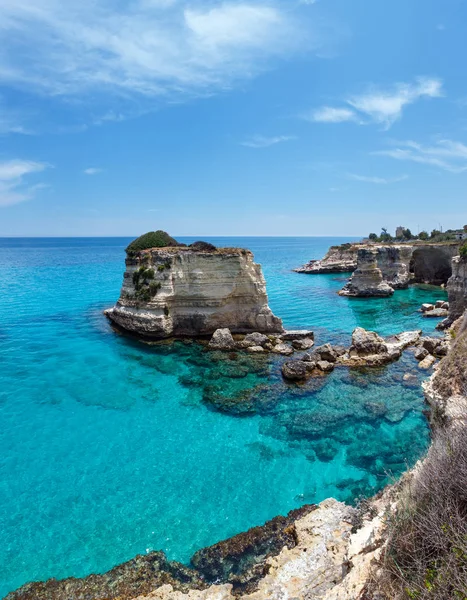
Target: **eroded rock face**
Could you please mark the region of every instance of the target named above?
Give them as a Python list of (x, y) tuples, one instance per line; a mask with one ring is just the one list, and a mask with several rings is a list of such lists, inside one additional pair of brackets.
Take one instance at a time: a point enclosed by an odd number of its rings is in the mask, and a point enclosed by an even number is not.
[(339, 293), (341, 296), (366, 297), (386, 297), (394, 294), (394, 289), (384, 280), (382, 271), (378, 265), (378, 247), (365, 247), (359, 249), (357, 257), (357, 268), (349, 281)]
[(332, 246), (322, 260), (312, 260), (304, 266), (294, 269), (294, 272), (316, 274), (323, 273), (334, 273), (353, 272), (357, 267), (357, 259), (358, 245), (352, 244), (345, 244), (338, 246)]
[(426, 283), (436, 285), (445, 284), (452, 273), (451, 260), (458, 253), (459, 243), (445, 243), (443, 244), (400, 244), (376, 245), (372, 244), (360, 245), (357, 254), (357, 267), (350, 280), (339, 294), (343, 295), (367, 297), (376, 296), (382, 297), (391, 295), (394, 290), (406, 288), (411, 282)]
[(123, 329), (141, 336), (152, 338), (162, 338), (182, 336), (192, 337), (209, 335), (218, 329), (228, 328), (234, 333), (281, 333), (283, 329), (281, 320), (272, 314), (268, 304), (265, 282), (260, 265), (256, 264), (250, 251), (241, 249), (198, 250), (190, 248), (158, 248), (142, 251), (126, 260), (126, 270), (121, 294), (116, 306), (105, 312), (109, 319)]
[(467, 258), (465, 257), (455, 256), (452, 261), (452, 275), (448, 281), (447, 287), (449, 300), (449, 315), (445, 326), (450, 326), (453, 322), (461, 316), (467, 308)]

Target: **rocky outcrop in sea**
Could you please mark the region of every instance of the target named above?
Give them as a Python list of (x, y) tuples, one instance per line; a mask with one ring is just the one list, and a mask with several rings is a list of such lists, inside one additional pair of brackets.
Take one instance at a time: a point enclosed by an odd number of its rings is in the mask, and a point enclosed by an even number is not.
[(258, 332), (263, 333), (281, 333), (283, 329), (281, 320), (269, 309), (265, 282), (260, 265), (256, 264), (250, 251), (236, 248), (201, 247), (175, 247), (153, 248), (138, 251), (127, 256), (124, 279), (120, 297), (116, 305), (105, 313), (112, 322), (124, 330), (145, 338), (194, 337), (210, 335), (218, 329), (227, 328), (236, 333)]
[(300, 267), (293, 270), (299, 273), (322, 274), (352, 272), (357, 268), (357, 260), (358, 244), (344, 244), (339, 246), (332, 246), (326, 254), (321, 260), (311, 260), (306, 264)]
[(415, 242), (400, 244), (380, 244), (370, 243), (348, 244), (331, 248), (322, 260), (314, 260), (294, 271), (311, 274), (347, 272), (353, 271), (353, 275), (340, 294), (346, 296), (369, 297), (383, 297), (392, 295), (395, 289), (404, 289), (411, 283), (424, 283), (436, 285), (446, 284), (453, 271), (451, 261), (458, 253), (460, 244), (456, 242), (432, 243)]

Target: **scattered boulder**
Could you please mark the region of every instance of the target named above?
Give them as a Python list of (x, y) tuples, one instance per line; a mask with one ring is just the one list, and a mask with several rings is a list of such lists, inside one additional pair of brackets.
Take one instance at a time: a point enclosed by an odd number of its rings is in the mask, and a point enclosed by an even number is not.
[(419, 365), (418, 365), (420, 369), (427, 370), (431, 368), (436, 362), (436, 358), (433, 356), (429, 354), (423, 360), (419, 362)]
[(416, 330), (414, 331), (409, 331), (403, 332), (395, 336), (392, 339), (388, 340), (388, 346), (398, 347), (403, 350), (418, 343), (420, 339), (422, 334), (422, 330)]
[(317, 368), (321, 371), (327, 373), (331, 372), (334, 370), (335, 366), (334, 362), (330, 362), (323, 360), (316, 362), (316, 368)]
[(426, 348), (422, 347), (415, 349), (414, 355), (417, 360), (420, 361), (424, 360), (429, 354), (428, 350)]
[(217, 350), (231, 350), (235, 349), (236, 344), (228, 327), (223, 329), (217, 329), (214, 333), (209, 343), (209, 348)]
[(314, 346), (314, 340), (310, 338), (305, 338), (301, 339), (296, 339), (292, 341), (292, 347), (299, 351), (307, 350)]
[(442, 309), (449, 310), (449, 302), (441, 300), (440, 300), (435, 303), (435, 308), (438, 309)]
[(273, 345), (272, 352), (274, 353), (283, 355), (288, 356), (292, 355), (295, 351), (287, 344), (283, 343), (279, 343), (274, 346)]
[(405, 373), (403, 377), (403, 385), (407, 387), (411, 387), (414, 388), (419, 387), (419, 381), (417, 376), (413, 373)]
[(387, 353), (388, 349), (384, 339), (374, 332), (368, 331), (359, 327), (354, 330), (352, 337), (352, 344), (350, 348), (349, 353), (351, 356), (355, 354), (361, 356)]
[(427, 303), (422, 304), (420, 311), (424, 313), (432, 311), (435, 307), (433, 304)]
[(252, 353), (264, 353), (265, 351), (265, 349), (261, 346), (251, 346), (247, 348), (247, 352)]
[(254, 332), (246, 335), (243, 341), (246, 347), (251, 346), (263, 346), (269, 342), (269, 338), (265, 335), (257, 332)]
[(311, 368), (311, 364), (303, 361), (295, 360), (285, 362), (282, 366), (282, 374), (285, 379), (294, 381), (298, 381), (305, 380), (309, 375)]
[(339, 353), (331, 346), (332, 345), (328, 343), (318, 347), (314, 351), (315, 354), (319, 356), (322, 361), (326, 361), (332, 363), (336, 363)]
[(433, 308), (433, 309), (426, 312), (422, 312), (424, 317), (437, 318), (446, 318), (450, 312), (446, 309), (442, 308)]
[(290, 341), (302, 339), (307, 338), (314, 340), (314, 332), (307, 330), (288, 330), (281, 334), (280, 339), (284, 341)]

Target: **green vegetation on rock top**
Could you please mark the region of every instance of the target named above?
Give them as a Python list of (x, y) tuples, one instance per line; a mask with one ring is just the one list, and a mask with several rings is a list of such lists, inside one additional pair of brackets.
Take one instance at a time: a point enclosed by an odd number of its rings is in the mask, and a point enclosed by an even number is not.
[(133, 255), (140, 251), (152, 248), (170, 247), (179, 246), (181, 245), (166, 232), (161, 230), (150, 232), (142, 235), (129, 244), (125, 251), (129, 255)]

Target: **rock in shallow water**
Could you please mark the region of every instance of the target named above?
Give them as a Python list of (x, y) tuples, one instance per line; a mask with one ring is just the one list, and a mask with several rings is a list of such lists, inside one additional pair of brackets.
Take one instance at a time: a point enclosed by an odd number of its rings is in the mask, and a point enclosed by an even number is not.
[(209, 343), (209, 348), (213, 349), (222, 350), (231, 350), (235, 349), (236, 344), (230, 331), (227, 327), (222, 329), (217, 329), (214, 333)]

